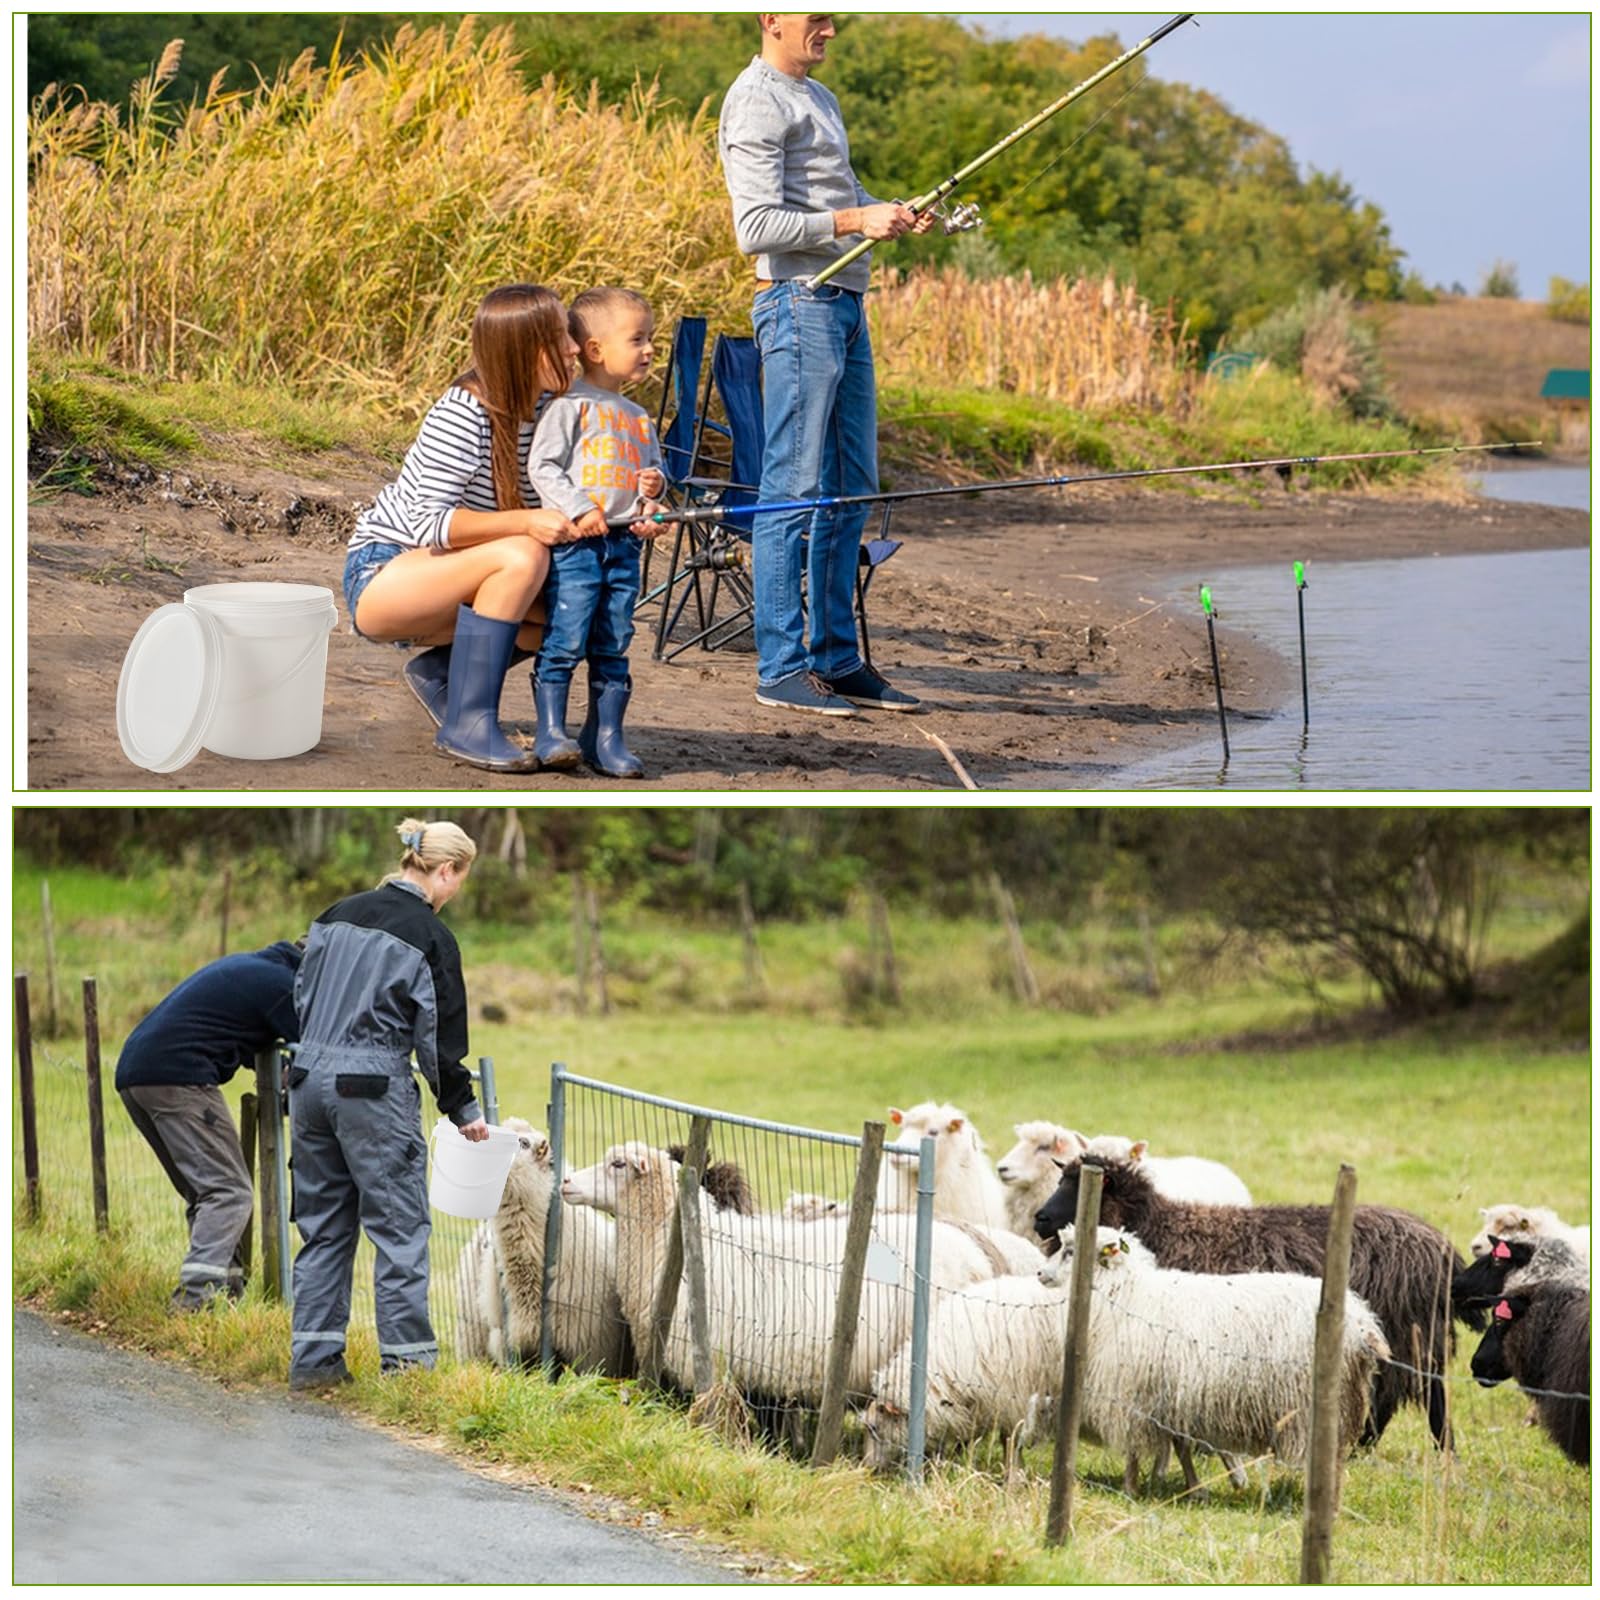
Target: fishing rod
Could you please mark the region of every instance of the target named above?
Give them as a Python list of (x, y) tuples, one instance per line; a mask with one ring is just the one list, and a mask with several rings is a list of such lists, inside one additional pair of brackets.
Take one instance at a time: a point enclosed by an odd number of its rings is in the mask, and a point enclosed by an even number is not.
[(751, 516), (889, 503), (945, 496), (1128, 481), (1160, 476), (1274, 467), (1286, 472), (1296, 466), (1533, 448), (1543, 441), (1521, 441), (1512, 443), (1434, 447), (1307, 456), (1296, 456), (1127, 470), (1094, 474), (1045, 476), (850, 495), (667, 510), (647, 518), (618, 519), (609, 523), (612, 528), (627, 528), (634, 522), (714, 524), (743, 521)]
[[(1181, 14), (1174, 17), (1149, 36), (1093, 74), (925, 194), (908, 202), (910, 209), (918, 215), (939, 207), (943, 200), (964, 181), (1088, 91), (1114, 74), (1192, 18), (1194, 14)], [(815, 290), (882, 241), (864, 239), (806, 282), (806, 288)], [(958, 227), (977, 225), (976, 207), (962, 207), (960, 219), (952, 219)]]

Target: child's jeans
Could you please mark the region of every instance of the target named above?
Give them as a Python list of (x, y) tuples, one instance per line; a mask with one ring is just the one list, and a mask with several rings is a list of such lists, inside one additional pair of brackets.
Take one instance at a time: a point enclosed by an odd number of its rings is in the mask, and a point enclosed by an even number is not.
[(547, 617), (546, 630), (536, 663), (536, 676), (541, 683), (569, 683), (579, 662), (589, 660), (591, 680), (599, 684), (629, 681), (627, 654), (634, 630), (633, 611), (640, 587), (641, 539), (626, 530), (554, 547), (545, 592)]

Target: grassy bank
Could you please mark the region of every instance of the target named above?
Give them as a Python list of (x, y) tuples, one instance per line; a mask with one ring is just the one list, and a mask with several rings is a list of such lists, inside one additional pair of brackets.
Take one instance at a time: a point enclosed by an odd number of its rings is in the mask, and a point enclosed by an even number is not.
[[(594, 1077), (733, 1110), (848, 1131), (893, 1104), (939, 1095), (964, 1105), (997, 1152), (1016, 1120), (1039, 1115), (1148, 1135), (1160, 1148), (1200, 1150), (1230, 1161), (1262, 1200), (1325, 1200), (1341, 1159), (1357, 1165), (1363, 1200), (1408, 1206), (1466, 1244), (1480, 1205), (1512, 1197), (1547, 1203), (1575, 1221), (1589, 1216), (1589, 1153), (1580, 1132), (1590, 1109), (1588, 1056), (1441, 1028), (1296, 1048), (1288, 1039), (1312, 1014), (1277, 964), (1211, 970), (1191, 958), (1204, 933), (1193, 923), (1155, 929), (1160, 994), (1136, 992), (1143, 955), (1109, 917), (1024, 930), (1052, 1003), (1020, 1010), (1005, 993), (1003, 952), (989, 926), (904, 918), (894, 923), (905, 1004), (876, 1010), (852, 1004), (846, 949), (865, 947), (865, 917), (762, 927), (768, 1004), (744, 1009), (738, 933), (630, 917), (606, 933), (619, 1009), (607, 1018), (573, 1011), (565, 924), (501, 927), (457, 919), (471, 993), (505, 1015), (473, 1023), (473, 1049), (496, 1057), (503, 1110), (541, 1122), (551, 1059)], [(371, 1326), (362, 1318), (351, 1350), (359, 1381), (335, 1403), (366, 1417), (429, 1435), (465, 1459), (559, 1487), (623, 1523), (654, 1514), (661, 1527), (761, 1555), (773, 1576), (833, 1581), (1180, 1582), (1285, 1581), (1296, 1571), (1301, 1504), (1298, 1480), (1281, 1471), (1241, 1492), (1218, 1482), (1207, 1506), (1121, 1496), (1119, 1461), (1084, 1447), (1076, 1541), (1064, 1554), (1042, 1544), (1048, 1451), (1033, 1446), (1009, 1477), (998, 1444), (985, 1443), (936, 1464), (920, 1489), (842, 1465), (822, 1474), (690, 1427), (680, 1409), (629, 1386), (445, 1364), (437, 1373), (379, 1385)], [(1590, 1574), (1589, 1479), (1521, 1420), (1527, 1404), (1516, 1392), (1479, 1390), (1468, 1378), (1469, 1334), (1451, 1369), (1459, 1452), (1441, 1461), (1414, 1409), (1349, 1466), (1334, 1569), (1345, 1582), (1582, 1582)], [(182, 1224), (168, 1195), (158, 1226), (118, 1213), (109, 1241), (87, 1227), (80, 1153), (54, 1168), (45, 1224), (14, 1229), (14, 1291), (113, 1336), (242, 1384), (280, 1384), (288, 1346), (284, 1312), (252, 1297), (238, 1313), (174, 1320), (162, 1314)], [(108, 1062), (137, 1013), (214, 949), (215, 930), (195, 926), (199, 880), (51, 874), (62, 974), (96, 970), (104, 983)], [(1571, 910), (1572, 892), (1525, 879), (1503, 904), (1491, 936), (1496, 955), (1523, 954), (1551, 937)], [(291, 889), (253, 884), (235, 947), (278, 936), (308, 914)], [(37, 874), (16, 874), (14, 965), (39, 973)], [(48, 1129), (52, 1149), (82, 1150), (82, 1113), (66, 1105)], [(1333, 972), (1333, 992), (1349, 1003), (1360, 987)], [(70, 1037), (46, 1046), (65, 1060), (78, 1048)], [(79, 1173), (77, 1201), (63, 1198), (67, 1170)]]

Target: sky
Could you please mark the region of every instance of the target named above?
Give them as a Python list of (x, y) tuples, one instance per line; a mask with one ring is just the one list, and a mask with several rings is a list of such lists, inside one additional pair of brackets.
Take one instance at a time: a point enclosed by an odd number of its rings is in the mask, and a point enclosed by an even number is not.
[[(1284, 138), (1301, 169), (1340, 173), (1360, 197), (1381, 207), (1406, 264), (1428, 283), (1476, 290), (1495, 261), (1513, 263), (1524, 299), (1544, 299), (1551, 275), (1589, 283), (1591, 235), (1590, 14), (1531, 15), (1447, 13), (1400, 15), (1209, 14), (1163, 39), (1144, 59), (1155, 76), (1209, 90), (1235, 111)], [(1040, 31), (1075, 41), (1110, 31), (1130, 47), (1174, 12), (1115, 14), (962, 14), (1000, 37)], [(1018, 107), (1019, 123), (1037, 107)]]

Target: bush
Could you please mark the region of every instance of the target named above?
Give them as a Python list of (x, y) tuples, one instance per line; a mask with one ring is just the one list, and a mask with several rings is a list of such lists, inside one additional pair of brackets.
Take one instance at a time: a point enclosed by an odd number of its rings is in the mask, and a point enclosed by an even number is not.
[(1292, 305), (1266, 316), (1247, 336), (1251, 348), (1284, 371), (1298, 374), (1313, 392), (1357, 418), (1388, 420), (1396, 416), (1395, 406), (1387, 391), (1375, 329), (1357, 318), (1349, 292), (1337, 287), (1325, 290), (1304, 290)]
[(1590, 324), (1590, 289), (1588, 283), (1578, 284), (1557, 276), (1551, 276), (1547, 304), (1548, 315), (1555, 320), (1586, 324)]
[(1515, 264), (1497, 259), (1493, 265), (1484, 275), (1480, 292), (1484, 298), (1520, 299), (1520, 289)]

